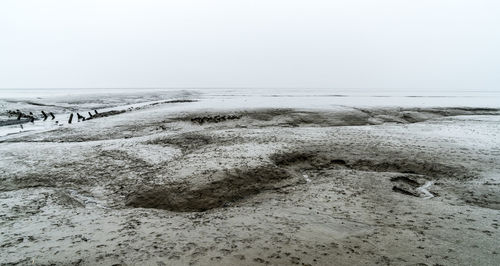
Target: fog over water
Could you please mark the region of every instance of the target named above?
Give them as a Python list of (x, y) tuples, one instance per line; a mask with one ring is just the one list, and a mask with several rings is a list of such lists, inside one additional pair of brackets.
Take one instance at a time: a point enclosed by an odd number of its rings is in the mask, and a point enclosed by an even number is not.
[(420, 1), (392, 0), (309, 1), (283, 0), (234, 1), (224, 0), (203, 1), (189, 0), (164, 1), (82, 0), (61, 1), (51, 0), (1, 0), (0, 8), (0, 88), (222, 88), (381, 88), (413, 90), (424, 89), (499, 90), (500, 86), (500, 2), (493, 0), (424, 0)]

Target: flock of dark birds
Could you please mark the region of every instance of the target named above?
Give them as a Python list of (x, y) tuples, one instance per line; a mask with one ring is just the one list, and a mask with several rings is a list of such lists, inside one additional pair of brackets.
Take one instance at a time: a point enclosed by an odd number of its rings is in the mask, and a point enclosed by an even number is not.
[(217, 115), (213, 116), (209, 116), (197, 117), (191, 118), (191, 122), (200, 124), (209, 123), (217, 123), (222, 122), (228, 120), (232, 120), (239, 119), (242, 117), (239, 115)]

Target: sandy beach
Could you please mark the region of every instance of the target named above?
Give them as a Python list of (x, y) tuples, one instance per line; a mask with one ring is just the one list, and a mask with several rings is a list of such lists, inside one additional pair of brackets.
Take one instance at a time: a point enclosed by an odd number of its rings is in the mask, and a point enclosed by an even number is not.
[[(104, 95), (91, 94), (39, 96), (26, 99), (13, 94), (0, 99), (1, 122), (17, 120), (6, 111), (32, 112), (36, 118), (35, 122), (0, 126), (0, 264), (11, 265), (299, 265), (498, 265), (500, 261), (499, 239), (500, 179), (500, 115), (497, 92), (463, 92), (459, 98), (441, 92), (395, 95), (390, 92), (316, 91), (315, 92), (248, 90), (188, 90), (111, 92)], [(68, 122), (69, 114), (78, 112), (87, 120)], [(54, 113), (56, 118), (43, 120), (42, 111)]]

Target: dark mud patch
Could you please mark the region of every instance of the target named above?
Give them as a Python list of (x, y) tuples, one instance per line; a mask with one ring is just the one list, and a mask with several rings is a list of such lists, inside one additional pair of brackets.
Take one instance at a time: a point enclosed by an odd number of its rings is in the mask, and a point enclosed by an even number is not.
[(408, 176), (399, 176), (391, 178), (391, 181), (394, 182), (398, 183), (407, 184), (413, 187), (417, 187), (420, 186), (420, 183), (413, 178), (412, 178)]
[[(198, 114), (196, 113), (185, 116), (179, 117), (175, 120), (186, 121), (202, 125), (202, 124), (226, 122), (231, 121), (238, 121), (238, 124), (253, 127), (268, 127), (272, 126), (291, 127), (296, 127), (302, 125), (329, 126), (330, 125), (349, 125), (353, 124), (360, 125), (366, 124), (366, 122), (352, 121), (339, 121), (338, 116), (333, 117), (330, 113), (326, 112), (306, 111), (290, 109), (257, 109), (255, 110), (250, 110), (224, 113), (224, 112)], [(344, 118), (348, 120), (350, 118)]]
[(257, 126), (275, 126), (288, 127), (311, 126), (323, 127), (326, 126), (354, 126), (369, 125), (374, 124), (369, 120), (370, 116), (365, 113), (354, 110), (334, 112), (324, 112), (289, 109), (267, 109), (265, 110), (246, 111), (242, 113), (243, 116), (248, 118), (249, 122), (253, 123)]
[(56, 107), (60, 107), (59, 106), (50, 104), (46, 104), (42, 103), (29, 101), (25, 101), (25, 103), (32, 105), (39, 106)]
[(183, 99), (179, 99), (177, 100), (170, 100), (159, 103), (154, 103), (151, 105), (155, 105), (163, 103), (186, 103), (197, 102), (197, 100)]
[(194, 133), (188, 132), (190, 133), (185, 133), (173, 136), (161, 137), (147, 141), (146, 144), (160, 145), (165, 146), (175, 146), (181, 149), (184, 153), (193, 151), (215, 143), (220, 144), (223, 140), (211, 136), (205, 135), (198, 133)]
[(395, 183), (392, 189), (395, 192), (397, 192), (402, 194), (411, 196), (418, 197), (420, 196), (420, 192), (419, 194), (416, 189), (421, 185), (416, 179), (408, 176), (399, 176), (391, 178), (391, 182)]
[(344, 166), (347, 164), (344, 160), (336, 158), (331, 158), (325, 154), (309, 152), (289, 152), (285, 153), (275, 153), (270, 156), (271, 161), (276, 165), (280, 167), (290, 167), (292, 166), (302, 168), (323, 168), (332, 167), (335, 165), (339, 165)]
[(224, 122), (230, 120), (237, 120), (241, 118), (241, 115), (235, 115), (229, 114), (231, 115), (225, 115), (205, 116), (200, 116), (192, 117), (190, 120), (191, 122), (201, 124), (199, 125), (206, 123), (217, 123)]
[(393, 186), (392, 190), (395, 192), (410, 196), (419, 197), (419, 195), (414, 189), (410, 189), (406, 188), (396, 185), (394, 186)]
[(128, 196), (126, 205), (132, 207), (151, 208), (168, 210), (178, 212), (201, 212), (216, 208), (224, 207), (231, 203), (253, 196), (265, 190), (276, 188), (276, 185), (280, 182), (292, 178), (292, 175), (287, 171), (271, 165), (250, 169), (232, 169), (231, 171), (219, 172), (217, 180), (198, 187), (184, 184), (174, 184), (167, 186), (156, 187), (147, 189), (142, 189)]
[(424, 111), (437, 113), (450, 116), (451, 115), (474, 115), (472, 114), (481, 115), (499, 115), (500, 109), (496, 108), (488, 108), (466, 107), (461, 107), (447, 108), (443, 107), (444, 108), (415, 108), (412, 110), (420, 111)]
[(112, 110), (110, 111), (104, 112), (95, 114), (88, 118), (85, 119), (87, 120), (99, 118), (105, 117), (112, 116), (124, 113), (127, 111), (125, 110)]
[(1, 126), (5, 126), (18, 125), (28, 123), (30, 122), (30, 119), (24, 119), (20, 120), (6, 120), (0, 121), (0, 128)]
[(410, 158), (406, 159), (394, 158), (374, 158), (374, 160), (363, 159), (352, 162), (348, 166), (356, 170), (380, 172), (397, 172), (402, 173), (422, 175), (435, 178), (443, 177), (459, 179), (474, 178), (474, 174), (469, 172), (465, 167), (457, 165), (449, 165), (433, 161)]
[(442, 177), (449, 178), (462, 179), (474, 177), (474, 174), (469, 172), (465, 167), (457, 165), (449, 165), (430, 160), (395, 158), (388, 155), (375, 157), (371, 159), (356, 159), (346, 155), (344, 159), (341, 154), (336, 154), (322, 151), (312, 152), (293, 151), (291, 152), (279, 153), (271, 155), (270, 160), (276, 165), (282, 167), (290, 167), (308, 169), (337, 168), (343, 168), (362, 171), (383, 172), (391, 172), (420, 175), (431, 177), (435, 179)]

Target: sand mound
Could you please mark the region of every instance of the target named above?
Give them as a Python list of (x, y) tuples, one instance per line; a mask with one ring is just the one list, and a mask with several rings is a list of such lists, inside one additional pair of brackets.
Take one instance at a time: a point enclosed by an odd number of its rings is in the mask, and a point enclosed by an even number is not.
[(164, 187), (159, 187), (141, 190), (128, 196), (126, 205), (133, 207), (152, 208), (169, 210), (179, 212), (184, 212), (195, 211), (199, 212), (225, 206), (229, 203), (246, 198), (259, 193), (264, 190), (272, 189), (276, 183), (293, 177), (287, 171), (273, 166), (263, 166), (261, 167), (247, 170), (235, 169), (228, 172), (222, 172), (215, 174), (221, 177), (211, 183), (205, 184), (200, 187), (194, 187), (190, 184), (176, 184)]

